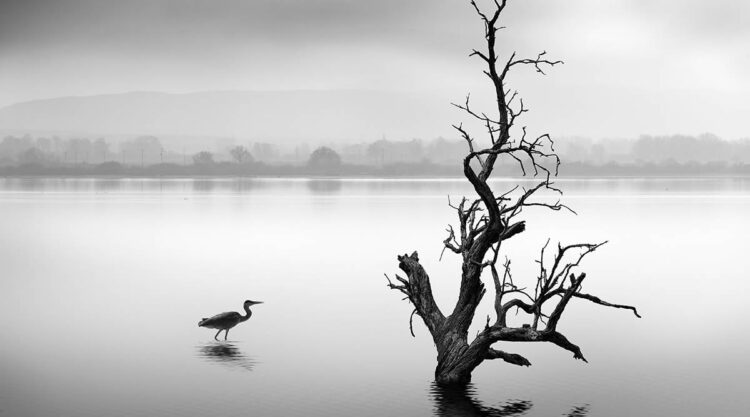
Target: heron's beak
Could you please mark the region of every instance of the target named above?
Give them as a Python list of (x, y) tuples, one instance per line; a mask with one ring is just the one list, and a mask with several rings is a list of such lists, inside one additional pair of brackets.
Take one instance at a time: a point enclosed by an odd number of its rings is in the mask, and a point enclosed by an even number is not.
[(253, 304), (261, 304), (264, 302), (260, 301), (257, 301), (253, 302)]

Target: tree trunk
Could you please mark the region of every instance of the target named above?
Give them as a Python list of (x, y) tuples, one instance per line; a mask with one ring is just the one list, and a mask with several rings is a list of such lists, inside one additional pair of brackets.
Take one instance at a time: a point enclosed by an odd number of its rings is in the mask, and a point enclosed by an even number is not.
[(474, 368), (466, 365), (465, 361), (460, 361), (459, 363), (450, 365), (440, 362), (435, 369), (435, 379), (436, 383), (442, 386), (463, 386), (467, 384), (471, 381), (471, 374)]
[(435, 370), (435, 380), (439, 385), (448, 386), (463, 386), (467, 384), (471, 381), (471, 375), (474, 369), (482, 362), (486, 359), (485, 351), (479, 349), (473, 344), (470, 346), (467, 342), (466, 337), (458, 334), (454, 331), (450, 330), (437, 344), (438, 350), (438, 363)]
[(470, 382), (471, 378), (471, 373), (474, 368), (467, 363), (468, 362), (464, 356), (464, 352), (469, 348), (464, 340), (457, 340), (439, 348), (438, 361), (435, 371), (435, 379), (438, 384), (446, 386), (455, 385), (464, 385)]

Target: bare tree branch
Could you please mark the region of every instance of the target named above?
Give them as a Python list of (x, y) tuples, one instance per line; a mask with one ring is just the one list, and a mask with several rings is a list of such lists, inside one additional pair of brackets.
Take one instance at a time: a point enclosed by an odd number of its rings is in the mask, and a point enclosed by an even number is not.
[(574, 293), (573, 297), (585, 299), (604, 306), (609, 307), (623, 309), (627, 309), (632, 310), (635, 316), (639, 318), (642, 318), (635, 307), (626, 305), (616, 304), (610, 303), (602, 300), (598, 297), (592, 295), (580, 293)]
[(531, 366), (531, 363), (524, 357), (518, 354), (506, 353), (506, 352), (490, 348), (488, 351), (486, 358), (490, 360), (495, 359), (501, 359), (505, 362), (520, 366)]

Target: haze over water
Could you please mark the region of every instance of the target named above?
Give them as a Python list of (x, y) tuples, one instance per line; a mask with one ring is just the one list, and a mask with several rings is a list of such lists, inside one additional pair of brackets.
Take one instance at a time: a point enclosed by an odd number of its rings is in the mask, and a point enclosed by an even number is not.
[[(490, 415), (488, 407), (505, 408), (506, 415), (526, 415), (659, 416), (740, 415), (750, 407), (746, 392), (749, 340), (740, 327), (750, 316), (744, 296), (750, 288), (746, 272), (746, 236), (750, 235), (750, 182), (746, 179), (665, 180), (560, 180), (564, 199), (579, 215), (527, 210), (527, 231), (505, 244), (517, 283), (533, 285), (537, 257), (543, 242), (610, 241), (581, 264), (588, 277), (583, 290), (613, 302), (636, 305), (644, 318), (574, 299), (558, 328), (582, 349), (590, 363), (575, 361), (570, 353), (548, 344), (499, 344), (500, 349), (522, 354), (533, 363), (528, 369), (489, 361), (475, 371), (472, 397), (452, 397), (431, 388), (436, 351), (423, 325), (415, 320), (415, 339), (408, 332), (409, 307), (386, 283), (383, 273), (398, 273), (396, 254), (418, 250), (442, 310), (450, 312), (457, 294), (460, 262), (448, 253), (438, 262), (446, 224), (455, 220), (446, 198), (473, 194), (463, 180), (35, 179), (1, 179), (0, 184), (0, 375), (0, 416), (241, 416), (458, 415)], [(224, 311), (241, 311), (244, 299), (261, 300), (250, 320), (230, 331), (228, 343), (213, 341), (213, 331), (196, 327), (199, 319)], [(482, 326), (493, 305), (488, 294), (473, 325)], [(498, 181), (492, 185), (499, 191), (511, 183)], [(525, 323), (521, 313), (515, 323)]]

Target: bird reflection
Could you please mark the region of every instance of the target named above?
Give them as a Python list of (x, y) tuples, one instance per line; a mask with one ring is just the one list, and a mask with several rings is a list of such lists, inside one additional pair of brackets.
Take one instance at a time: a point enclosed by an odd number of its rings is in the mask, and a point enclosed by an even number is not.
[(514, 400), (508, 401), (501, 405), (496, 407), (491, 407), (485, 406), (474, 398), (474, 387), (470, 384), (465, 387), (443, 387), (433, 383), (431, 390), (431, 394), (435, 403), (435, 416), (481, 417), (504, 417), (519, 416), (525, 414), (532, 406), (531, 401), (519, 400)]
[(221, 343), (212, 342), (198, 347), (198, 355), (208, 362), (218, 363), (224, 365), (234, 368), (252, 371), (256, 363), (252, 358), (247, 356), (238, 348), (236, 344), (227, 342)]

